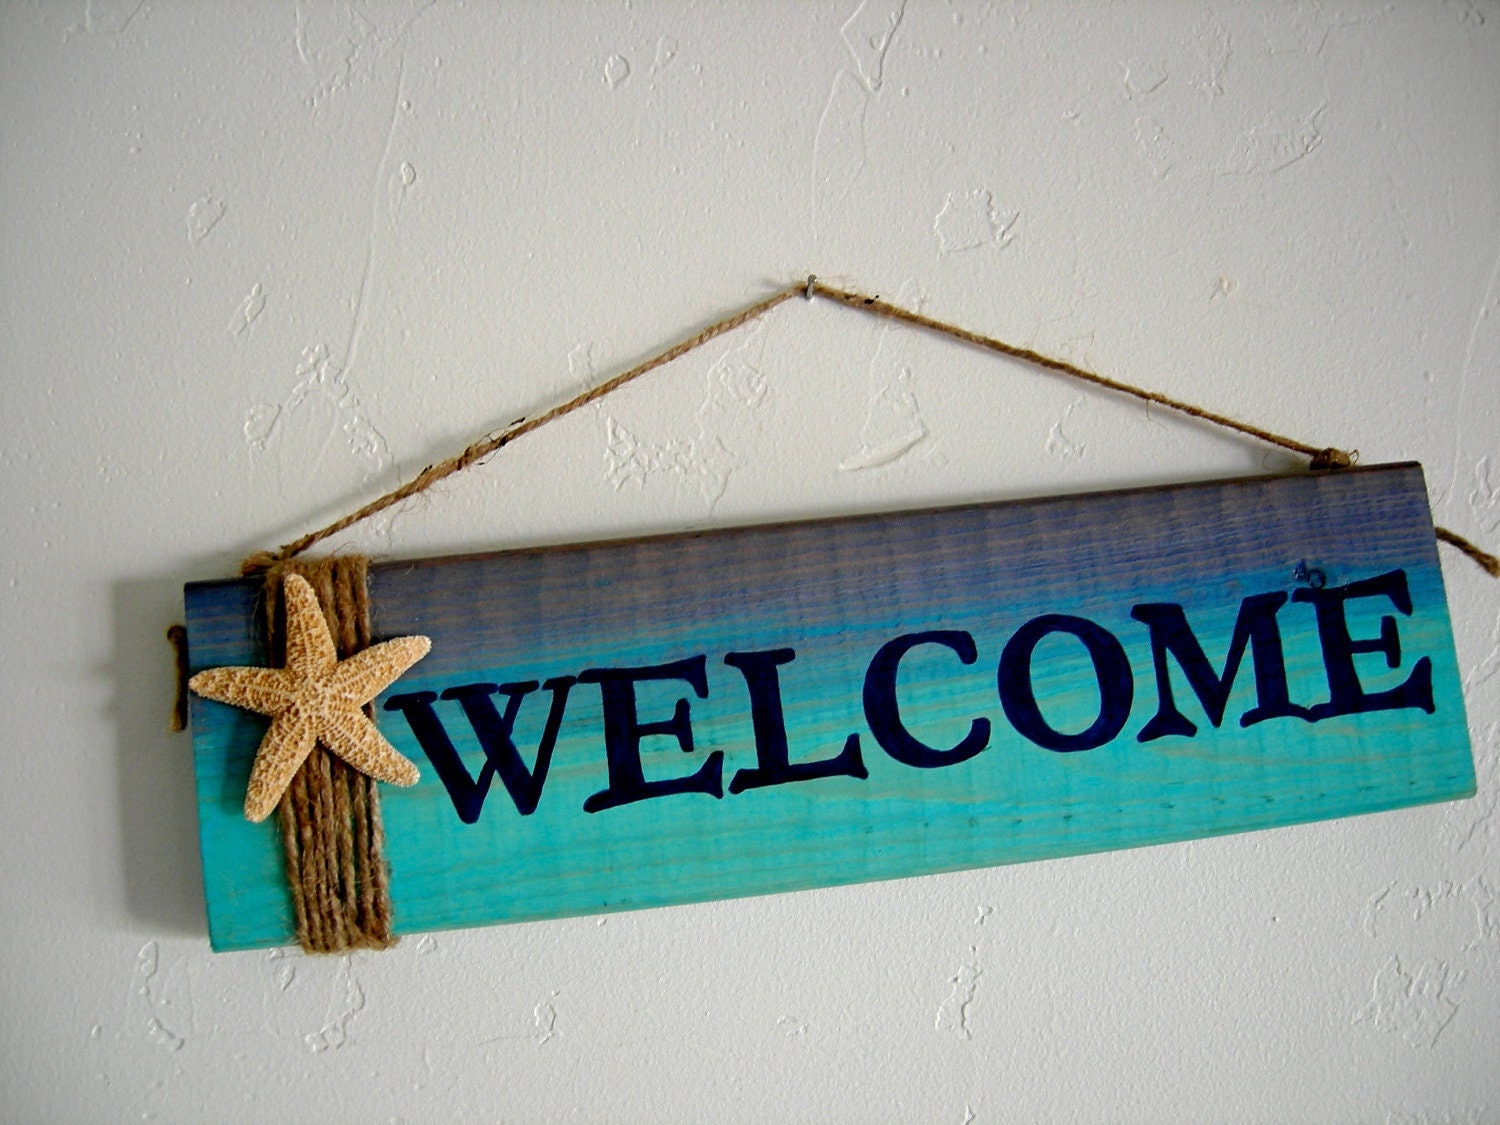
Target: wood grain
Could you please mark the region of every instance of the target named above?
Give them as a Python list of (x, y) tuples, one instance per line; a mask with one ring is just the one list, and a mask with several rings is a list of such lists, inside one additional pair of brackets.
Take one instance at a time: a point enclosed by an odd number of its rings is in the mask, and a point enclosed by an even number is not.
[[(946, 871), (1193, 838), (1472, 795), (1473, 769), (1443, 587), (1420, 466), (1403, 465), (848, 518), (381, 565), (369, 571), (376, 638), (422, 633), (433, 652), (376, 702), (380, 731), (424, 772), (415, 788), (383, 792), (397, 925), (404, 932), (664, 905)], [(1197, 733), (1139, 739), (1161, 704), (1150, 629), (1136, 606), (1178, 605), (1215, 676), (1222, 674), (1243, 602), (1260, 595), (1286, 595), (1276, 614), (1289, 699), (1302, 708), (1336, 703), (1314, 590), (1340, 590), (1396, 572), (1412, 603), (1408, 615), (1384, 592), (1342, 602), (1360, 691), (1370, 699), (1410, 684), (1428, 662), (1431, 710), (1409, 704), (1318, 718), (1281, 717), (1240, 725), (1259, 698), (1257, 647), (1247, 646), (1216, 727), (1173, 657), (1166, 661), (1176, 707)], [(273, 833), (245, 823), (238, 812), (263, 719), (195, 698), (192, 717), (211, 942), (220, 950), (287, 943), (292, 927)], [(538, 684), (519, 698), (513, 733), (521, 764), (531, 770), (558, 690), (565, 690), (549, 770), (528, 815), (498, 778), (466, 824), (403, 712), (384, 709), (392, 697), (433, 692), (432, 709), (471, 776), (486, 762), (459, 690), (486, 696), (502, 716), (508, 696), (471, 685)], [(1055, 623), (1085, 621), (1122, 651), (1130, 687), (1117, 736), (1082, 752), (1056, 752), (1022, 733), (1015, 685), (1001, 697), (1022, 627), (1040, 620), (1025, 679), (1046, 728), (1070, 737), (1093, 728), (1107, 709), (1094, 649)], [(260, 662), (254, 582), (191, 583), (186, 590), (192, 669)], [(720, 797), (700, 790), (658, 794), (586, 812), (585, 801), (622, 790), (606, 756), (606, 702), (621, 719), (620, 670), (670, 666), (680, 675), (629, 683), (638, 726), (640, 782), (656, 789), (719, 765)], [(822, 763), (825, 775), (734, 788), (775, 758), (775, 724), (763, 705), (773, 687), (779, 699), (786, 766)], [(881, 698), (929, 759), (913, 766), (881, 726)], [(896, 659), (885, 696), (871, 663), (891, 641), (925, 636)], [(850, 736), (857, 736), (862, 776), (847, 768)], [(960, 760), (959, 748), (984, 728), (983, 747)], [(1395, 631), (1400, 654), (1377, 646), (1385, 626)], [(701, 665), (703, 692), (680, 674)]]

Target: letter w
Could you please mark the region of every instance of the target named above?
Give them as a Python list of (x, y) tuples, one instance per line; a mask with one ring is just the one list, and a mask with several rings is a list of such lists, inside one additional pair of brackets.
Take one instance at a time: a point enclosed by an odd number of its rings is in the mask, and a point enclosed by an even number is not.
[(1289, 598), (1284, 591), (1246, 597), (1241, 603), (1222, 674), (1215, 675), (1179, 604), (1169, 603), (1136, 605), (1130, 615), (1148, 626), (1158, 687), (1159, 709), (1138, 733), (1138, 741), (1144, 742), (1172, 734), (1192, 736), (1198, 728), (1175, 707), (1166, 654), (1173, 653), (1211, 723), (1219, 727), (1246, 647), (1252, 647), (1258, 705), (1241, 716), (1240, 725), (1246, 727), (1273, 717), (1297, 717), (1310, 720), (1309, 709), (1290, 703), (1284, 657), (1276, 613)]
[[(385, 710), (401, 710), (448, 793), (463, 824), (476, 823), (494, 777), (497, 772), (521, 815), (530, 815), (537, 807), (574, 677), (565, 676), (547, 680), (542, 686), (552, 693), (551, 706), (532, 769), (528, 769), (513, 741), (514, 725), (524, 698), (539, 687), (536, 681), (501, 684), (477, 683), (443, 690), (441, 699), (459, 701), (487, 759), (477, 778), (469, 773), (431, 704), (439, 697), (431, 692), (416, 692), (393, 696), (385, 702)], [(498, 692), (507, 697), (503, 716), (496, 708), (491, 696)]]

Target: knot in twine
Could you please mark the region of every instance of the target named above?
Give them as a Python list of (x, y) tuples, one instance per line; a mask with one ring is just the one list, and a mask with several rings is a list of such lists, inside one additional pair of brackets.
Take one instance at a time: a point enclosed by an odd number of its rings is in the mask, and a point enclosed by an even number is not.
[(1331, 447), (1319, 451), (1311, 457), (1309, 469), (1315, 472), (1336, 470), (1351, 467), (1354, 463), (1357, 454), (1351, 454), (1335, 448)]

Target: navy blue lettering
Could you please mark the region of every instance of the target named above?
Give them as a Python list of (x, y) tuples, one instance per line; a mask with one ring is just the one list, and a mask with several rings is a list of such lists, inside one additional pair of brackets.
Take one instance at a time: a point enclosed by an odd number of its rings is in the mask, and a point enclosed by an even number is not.
[[(1053, 751), (1069, 752), (1093, 749), (1114, 739), (1127, 721), (1133, 699), (1133, 676), (1122, 646), (1113, 635), (1089, 620), (1069, 615), (1046, 614), (1026, 622), (1012, 637), (1002, 652), (997, 674), (998, 690), (1005, 713), (1018, 732), (1036, 744)], [(1032, 682), (1032, 661), (1035, 648), (1042, 639), (1053, 632), (1068, 633), (1083, 642), (1092, 663), (1100, 695), (1100, 711), (1094, 722), (1084, 731), (1070, 735), (1058, 732), (1046, 722), (1037, 703)]]
[(1413, 608), (1404, 570), (1400, 569), (1338, 587), (1296, 589), (1292, 595), (1293, 601), (1313, 603), (1331, 699), (1310, 709), (1314, 720), (1349, 714), (1409, 708), (1420, 709), (1430, 714), (1434, 711), (1431, 659), (1424, 656), (1417, 661), (1410, 676), (1400, 685), (1382, 692), (1366, 693), (1359, 680), (1353, 658), (1356, 653), (1382, 653), (1388, 669), (1400, 667), (1401, 649), (1395, 619), (1387, 614), (1381, 618), (1378, 638), (1354, 639), (1350, 637), (1344, 604), (1353, 598), (1387, 597), (1401, 614), (1411, 616)]
[(987, 747), (990, 735), (990, 721), (983, 717), (973, 719), (968, 732), (960, 742), (948, 750), (935, 749), (915, 738), (901, 722), (896, 699), (896, 680), (900, 661), (909, 650), (920, 645), (937, 644), (952, 650), (964, 665), (972, 665), (978, 657), (972, 635), (963, 631), (927, 631), (900, 636), (882, 646), (871, 661), (864, 681), (863, 700), (866, 719), (872, 734), (884, 750), (896, 761), (919, 768), (934, 768), (956, 764), (972, 758)]
[(732, 652), (725, 655), (724, 662), (742, 672), (749, 692), (758, 766), (737, 771), (729, 784), (730, 794), (751, 789), (833, 776), (869, 777), (862, 759), (858, 733), (849, 735), (841, 752), (835, 757), (807, 763), (791, 763), (780, 690), (778, 666), (794, 661), (795, 651), (789, 647), (759, 652)]
[(1247, 646), (1252, 649), (1257, 705), (1241, 715), (1242, 728), (1276, 717), (1310, 718), (1308, 708), (1290, 703), (1282, 640), (1275, 614), (1287, 600), (1287, 593), (1281, 591), (1247, 597), (1241, 603), (1222, 673), (1216, 676), (1180, 605), (1171, 603), (1140, 604), (1133, 608), (1130, 616), (1148, 625), (1158, 692), (1158, 710), (1139, 732), (1138, 741), (1146, 742), (1168, 735), (1194, 735), (1198, 727), (1176, 708), (1167, 661), (1168, 652), (1174, 656), (1213, 726), (1220, 727), (1231, 690)]
[(692, 754), (694, 747), (687, 699), (678, 698), (671, 719), (643, 723), (638, 717), (635, 684), (646, 681), (681, 680), (689, 684), (699, 698), (707, 698), (706, 656), (700, 655), (662, 665), (630, 668), (596, 668), (583, 671), (578, 678), (580, 682), (600, 684), (609, 782), (607, 788), (586, 798), (583, 810), (591, 813), (650, 798), (681, 793), (699, 792), (722, 798), (722, 751), (714, 751), (693, 775), (650, 782), (644, 778), (640, 755), (642, 738), (651, 735), (675, 736), (683, 752)]
[[(432, 706), (438, 696), (428, 691), (395, 695), (386, 701), (385, 710), (402, 712), (445, 788), (462, 823), (471, 824), (478, 820), (493, 778), (498, 774), (521, 815), (530, 815), (537, 806), (544, 785), (573, 677), (549, 678), (542, 686), (552, 693), (552, 701), (533, 767), (528, 770), (513, 741), (514, 724), (524, 698), (539, 686), (535, 681), (503, 684), (477, 683), (444, 690), (442, 700), (458, 699), (487, 759), (477, 778), (470, 774)], [(497, 692), (508, 697), (503, 716), (496, 710), (491, 696)]]

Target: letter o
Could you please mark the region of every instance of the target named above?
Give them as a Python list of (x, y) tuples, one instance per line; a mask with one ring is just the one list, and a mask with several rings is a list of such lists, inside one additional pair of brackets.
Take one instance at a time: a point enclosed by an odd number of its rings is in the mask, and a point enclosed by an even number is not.
[[(1043, 748), (1059, 752), (1090, 750), (1114, 740), (1127, 722), (1133, 701), (1133, 677), (1126, 654), (1115, 636), (1086, 618), (1050, 613), (1026, 622), (1006, 644), (999, 663), (997, 677), (1000, 700), (1006, 716), (1020, 734)], [(1054, 632), (1067, 633), (1082, 641), (1093, 664), (1100, 694), (1100, 711), (1094, 722), (1084, 731), (1071, 735), (1058, 732), (1047, 723), (1037, 702), (1032, 683), (1032, 661), (1035, 648), (1044, 637)]]

